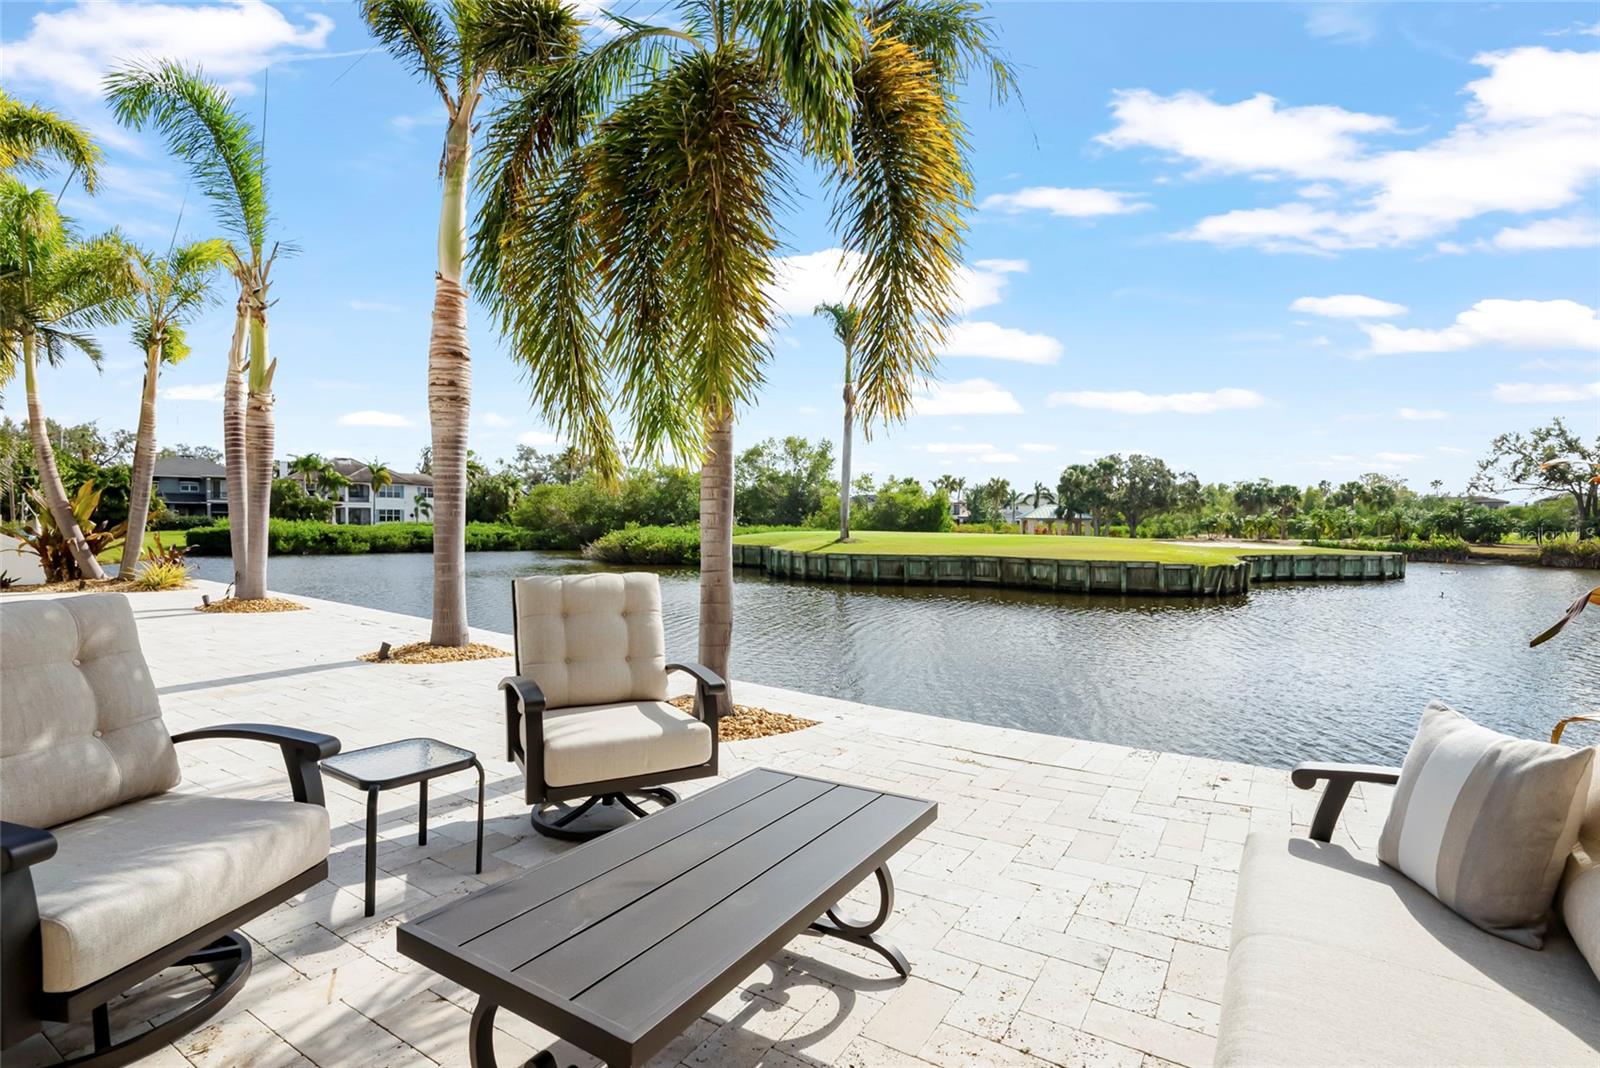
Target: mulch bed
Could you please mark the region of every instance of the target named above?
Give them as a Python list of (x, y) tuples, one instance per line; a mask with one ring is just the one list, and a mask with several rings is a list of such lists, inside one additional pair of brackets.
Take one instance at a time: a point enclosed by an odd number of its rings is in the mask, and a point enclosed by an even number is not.
[(211, 613), (263, 613), (297, 611), (307, 610), (307, 606), (286, 599), (276, 598), (268, 598), (241, 600), (234, 598), (228, 598), (195, 607), (197, 611)]
[(55, 593), (78, 592), (145, 592), (135, 585), (134, 580), (114, 577), (101, 580), (83, 580), (77, 579), (28, 585), (14, 585), (5, 589), (5, 593)]
[(359, 655), (360, 660), (371, 663), (432, 664), (510, 657), (511, 653), (483, 643), (473, 643), (459, 647), (437, 646), (427, 642), (415, 642), (392, 648), (387, 659), (380, 659), (377, 651)]
[[(754, 706), (735, 704), (733, 714), (719, 719), (718, 741), (726, 742), (756, 739), (801, 730), (815, 725), (819, 722)], [(693, 712), (694, 699), (691, 695), (672, 699), (668, 703), (686, 712)]]

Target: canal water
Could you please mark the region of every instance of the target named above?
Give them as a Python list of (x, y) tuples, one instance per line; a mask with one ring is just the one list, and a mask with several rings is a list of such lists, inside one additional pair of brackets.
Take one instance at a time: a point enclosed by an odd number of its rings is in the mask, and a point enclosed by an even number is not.
[[(736, 571), (733, 675), (740, 679), (934, 715), (1133, 746), (1281, 766), (1308, 759), (1398, 763), (1427, 700), (1440, 697), (1488, 726), (1537, 739), (1566, 714), (1600, 711), (1600, 609), (1593, 609), (1559, 637), (1535, 650), (1526, 641), (1554, 621), (1579, 593), (1600, 584), (1600, 572), (1505, 566), (1412, 564), (1401, 582), (1280, 583), (1225, 601), (1099, 597), (971, 588), (894, 588), (786, 582)], [(426, 617), (431, 609), (431, 556), (399, 555), (272, 557), (269, 578), (272, 589)], [(468, 553), (468, 607), (473, 625), (510, 633), (510, 580), (529, 573), (577, 573), (599, 567), (568, 553)], [(694, 571), (661, 570), (669, 659), (694, 659), (698, 586)], [(231, 566), (226, 558), (195, 558), (198, 576), (227, 582)]]

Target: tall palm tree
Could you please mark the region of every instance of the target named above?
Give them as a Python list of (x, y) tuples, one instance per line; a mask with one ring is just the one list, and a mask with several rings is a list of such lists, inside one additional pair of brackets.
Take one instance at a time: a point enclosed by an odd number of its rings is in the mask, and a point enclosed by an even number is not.
[(617, 18), (622, 30), (514, 90), (485, 140), (484, 201), (475, 238), (473, 276), (529, 373), (534, 403), (607, 476), (621, 467), (606, 401), (614, 382), (636, 455), (669, 444), (680, 456), (701, 456), (701, 576), (699, 660), (726, 675), (732, 628), (733, 421), (761, 385), (776, 313), (772, 289), (779, 238), (776, 213), (797, 191), (791, 162), (799, 158), (825, 175), (860, 317), (853, 354), (862, 421), (899, 420), (910, 408), (915, 384), (933, 369), (938, 342), (955, 309), (955, 280), (971, 184), (955, 91), (974, 66), (989, 69), (1000, 96), (1011, 87), (1011, 70), (993, 53), (988, 25), (965, 0), (882, 3), (863, 10), (844, 0), (796, 3), (698, 0), (678, 4), (670, 26)]
[(321, 455), (314, 453), (308, 453), (291, 457), (286, 468), (289, 474), (300, 477), (309, 492), (312, 486), (313, 480), (318, 479), (329, 467), (328, 463)]
[(478, 107), (496, 83), (524, 81), (551, 62), (573, 55), (579, 47), (579, 22), (561, 3), (545, 0), (362, 0), (361, 11), (374, 37), (437, 93), (446, 111), (446, 126), (440, 168), (443, 188), (438, 229), (435, 293), (428, 353), (428, 389), (434, 486), (434, 571), (431, 643), (442, 646), (462, 646), (469, 641), (465, 583), (465, 516), (471, 366), (467, 330), (468, 297), (463, 278), (469, 174)]
[(113, 233), (81, 242), (56, 209), (53, 195), (43, 189), (29, 189), (13, 178), (0, 179), (0, 358), (10, 376), (19, 358), (24, 371), (29, 430), (43, 497), (84, 578), (106, 578), (75, 517), (60, 476), (39, 391), (38, 362), (40, 355), (53, 366), (61, 364), (70, 348), (80, 351), (98, 366), (103, 354), (88, 330), (111, 325), (130, 313), (133, 288), (127, 245)]
[(381, 461), (375, 459), (368, 462), (369, 480), (374, 493), (393, 484), (393, 474), (390, 468)]
[(840, 502), (840, 541), (850, 541), (849, 527), (852, 441), (856, 399), (853, 352), (861, 318), (861, 309), (853, 304), (834, 302), (817, 304), (813, 314), (828, 317), (834, 334), (844, 348), (844, 383), (843, 387), (844, 421), (841, 455)]
[(134, 340), (145, 353), (145, 370), (140, 413), (131, 468), (129, 514), (119, 576), (131, 577), (141, 553), (152, 494), (152, 481), (156, 447), (157, 380), (162, 367), (183, 361), (190, 353), (183, 325), (214, 299), (212, 286), (216, 270), (230, 262), (226, 243), (218, 238), (186, 244), (158, 257), (140, 248), (131, 248), (132, 264), (138, 290), (139, 309), (134, 324)]
[(268, 352), (267, 310), (270, 302), (270, 274), (280, 246), (267, 247), (268, 208), (264, 149), (249, 122), (227, 92), (195, 71), (168, 60), (116, 70), (105, 79), (107, 97), (118, 120), (137, 131), (151, 125), (165, 137), (170, 151), (188, 165), (196, 185), (212, 203), (219, 223), (228, 237), (228, 268), (237, 285), (236, 315), (223, 397), (223, 434), (236, 598), (257, 600), (266, 596), (268, 523), (273, 469), (274, 433), (272, 384), (276, 367)]
[(97, 191), (98, 167), (103, 157), (100, 148), (83, 128), (48, 109), (19, 101), (0, 88), (0, 175), (19, 173), (37, 177), (48, 174), (51, 160), (66, 164), (90, 194)]
[(1036, 509), (1044, 502), (1055, 504), (1055, 495), (1042, 481), (1036, 481), (1031, 493), (1025, 495), (1025, 499), (1031, 503), (1032, 507)]

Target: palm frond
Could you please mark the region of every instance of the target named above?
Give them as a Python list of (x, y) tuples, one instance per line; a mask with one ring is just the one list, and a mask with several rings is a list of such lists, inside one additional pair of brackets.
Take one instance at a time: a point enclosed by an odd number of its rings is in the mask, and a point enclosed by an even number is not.
[(98, 169), (104, 154), (85, 129), (51, 110), (21, 101), (0, 89), (0, 174), (18, 172), (36, 177), (49, 173), (48, 161), (53, 159), (67, 164), (82, 182), (85, 190), (92, 194), (97, 191)]
[(976, 0), (891, 0), (874, 8), (868, 21), (910, 45), (931, 64), (941, 83), (948, 88), (964, 84), (977, 69), (987, 71), (992, 95), (997, 103), (1003, 103), (1018, 92), (1017, 78), (1009, 60), (998, 45), (992, 23)]
[(119, 122), (140, 130), (152, 125), (165, 136), (172, 153), (187, 163), (201, 191), (214, 203), (222, 229), (241, 239), (258, 259), (263, 249), (268, 216), (263, 149), (249, 123), (227, 92), (205, 78), (198, 69), (191, 70), (167, 59), (149, 65), (125, 67), (106, 76), (106, 95)]
[(369, 29), (390, 54), (432, 85), (449, 109), (453, 109), (460, 103), (452, 94), (451, 83), (459, 78), (461, 56), (457, 37), (435, 6), (427, 0), (361, 0), (361, 14)]
[(97, 339), (91, 333), (49, 326), (41, 326), (34, 332), (40, 349), (50, 366), (60, 366), (64, 361), (69, 349), (76, 349), (88, 358), (93, 365), (99, 368), (103, 362), (104, 354)]
[(813, 314), (827, 318), (837, 340), (848, 347), (853, 345), (858, 330), (861, 317), (860, 308), (853, 304), (837, 302), (824, 302), (816, 305), (813, 310)]
[(807, 150), (837, 166), (850, 165), (851, 72), (860, 61), (864, 50), (863, 31), (854, 6), (849, 0), (814, 0), (800, 4), (787, 0), (739, 0), (737, 20), (753, 35), (762, 67), (769, 73), (803, 132)]
[(581, 50), (583, 24), (570, 7), (559, 0), (476, 0), (466, 10), (471, 13), (462, 26), (461, 48), (473, 69), (504, 82), (514, 83), (546, 67), (576, 57)]
[(854, 284), (862, 312), (857, 348), (858, 385), (864, 430), (876, 420), (895, 421), (909, 413), (913, 387), (936, 369), (935, 349), (955, 311), (955, 281), (971, 188), (961, 127), (931, 64), (906, 43), (876, 31), (866, 59), (855, 73), (856, 111), (852, 134), (857, 169), (837, 180), (833, 210), (836, 223), (842, 226), (844, 248), (860, 256)]

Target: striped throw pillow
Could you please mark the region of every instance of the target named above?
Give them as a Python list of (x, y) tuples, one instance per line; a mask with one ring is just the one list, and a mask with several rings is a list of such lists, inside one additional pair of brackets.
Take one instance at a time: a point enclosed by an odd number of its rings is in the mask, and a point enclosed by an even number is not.
[(1476, 724), (1440, 701), (1428, 705), (1402, 767), (1393, 802), (1378, 844), (1379, 860), (1405, 874), (1454, 911), (1483, 930), (1535, 950), (1542, 947), (1554, 896), (1568, 857), (1576, 843), (1595, 752), (1505, 736)]

